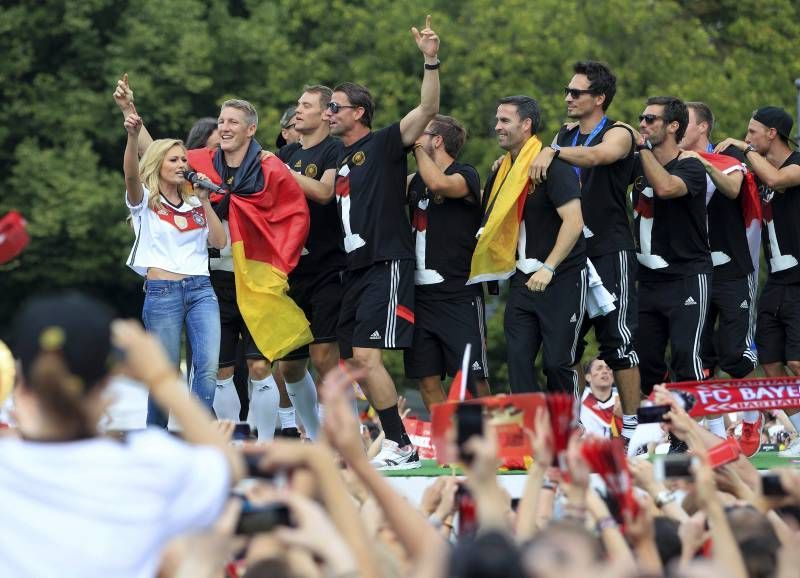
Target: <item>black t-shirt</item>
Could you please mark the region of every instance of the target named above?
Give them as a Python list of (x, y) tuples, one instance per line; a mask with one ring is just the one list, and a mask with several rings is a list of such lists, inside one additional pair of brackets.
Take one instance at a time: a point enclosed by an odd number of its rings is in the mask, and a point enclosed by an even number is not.
[[(574, 172), (580, 171), (581, 199), (588, 258), (625, 250), (634, 250), (634, 243), (627, 210), (627, 192), (635, 164), (635, 149), (632, 137), (627, 156), (611, 164), (582, 169), (572, 166)], [(579, 133), (579, 126), (569, 130), (563, 126), (557, 136), (557, 143), (561, 146), (583, 145), (589, 135)], [(595, 146), (602, 142), (605, 133), (614, 127), (614, 120), (607, 119), (605, 125), (590, 142), (588, 146)]]
[(677, 279), (703, 273), (712, 273), (712, 266), (708, 239), (706, 205), (706, 174), (701, 161), (690, 157), (673, 159), (664, 167), (667, 172), (683, 180), (687, 188), (687, 194), (673, 199), (659, 199), (645, 178), (638, 156), (632, 193), (634, 210), (637, 257), (639, 261), (639, 279), (643, 281), (657, 281)]
[[(710, 249), (712, 253), (712, 259), (721, 264), (714, 266), (713, 272), (714, 280), (727, 280), (740, 278), (749, 275), (753, 270), (753, 265), (745, 232), (744, 216), (742, 211), (741, 198), (730, 199), (716, 189), (709, 176), (708, 181), (714, 192), (707, 206), (709, 238)], [(742, 153), (735, 147), (730, 146), (722, 153), (736, 159), (741, 162), (745, 162)]]
[[(769, 281), (781, 284), (796, 284), (800, 283), (800, 219), (800, 184), (781, 192), (774, 191), (758, 180), (763, 212), (762, 242), (769, 271)], [(800, 165), (800, 152), (794, 150), (780, 168), (792, 165)]]
[[(291, 272), (290, 277), (320, 274), (344, 269), (345, 257), (341, 242), (341, 228), (336, 204), (333, 200), (326, 204), (321, 204), (306, 197), (310, 213), (310, 225), (308, 237), (305, 243), (303, 252), (296, 268)], [(289, 144), (280, 149), (277, 156), (294, 171), (319, 181), (326, 170), (336, 169), (342, 145), (338, 139), (329, 136), (315, 146), (305, 149), (298, 143)]]
[(467, 196), (462, 198), (449, 198), (429, 191), (419, 173), (415, 174), (408, 186), (408, 201), (414, 235), (416, 258), (415, 285), (417, 297), (435, 298), (440, 297), (445, 298), (460, 295), (481, 295), (480, 284), (467, 286), (472, 256), (477, 241), (475, 236), (481, 223), (480, 180), (476, 169), (470, 165), (454, 162), (444, 171), (445, 175), (460, 174), (465, 180), (468, 190)]
[(411, 228), (405, 208), (407, 169), (406, 149), (403, 144), (398, 122), (383, 129), (372, 132), (342, 150), (335, 185), (339, 214), (342, 226), (347, 269), (353, 270), (368, 266), (380, 261), (414, 258), (413, 240)]
[[(579, 180), (571, 165), (556, 158), (550, 166), (547, 175), (547, 180), (529, 191), (526, 199), (520, 231), (517, 259), (521, 258), (519, 251), (524, 242), (524, 255), (525, 259), (536, 259), (544, 264), (554, 246), (562, 223), (563, 222), (556, 209), (573, 199), (581, 199)], [(556, 269), (555, 276), (575, 268), (584, 268), (586, 260), (586, 242), (584, 236), (580, 235), (572, 250)], [(494, 172), (487, 182), (483, 194), (488, 196), (496, 176)]]

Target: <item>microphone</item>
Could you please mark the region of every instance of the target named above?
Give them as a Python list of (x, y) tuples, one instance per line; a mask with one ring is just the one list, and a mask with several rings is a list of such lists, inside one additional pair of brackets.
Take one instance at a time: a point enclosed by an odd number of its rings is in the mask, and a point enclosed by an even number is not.
[(199, 178), (195, 171), (185, 170), (183, 173), (184, 178), (191, 183), (210, 191), (220, 194), (227, 194), (227, 190), (220, 186), (215, 184), (211, 181)]

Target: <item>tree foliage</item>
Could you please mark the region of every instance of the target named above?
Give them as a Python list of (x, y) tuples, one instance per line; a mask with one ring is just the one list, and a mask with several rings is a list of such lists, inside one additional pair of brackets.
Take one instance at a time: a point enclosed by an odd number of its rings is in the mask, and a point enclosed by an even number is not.
[[(800, 75), (795, 43), (800, 36), (800, 7), (792, 0), (609, 0), (590, 2), (583, 0), (430, 0), (426, 7), (412, 0), (171, 0), (42, 0), (36, 3), (9, 0), (0, 9), (0, 165), (6, 177), (0, 212), (18, 208), (28, 219), (33, 242), (19, 260), (0, 268), (0, 326), (5, 324), (24, 296), (64, 286), (80, 286), (102, 294), (127, 314), (137, 315), (141, 303), (138, 278), (123, 266), (133, 236), (125, 223), (121, 166), (124, 137), (121, 118), (110, 97), (119, 74), (129, 72), (138, 109), (154, 136), (183, 136), (196, 118), (215, 115), (222, 100), (236, 96), (253, 101), (261, 115), (258, 137), (267, 148), (274, 140), (281, 111), (295, 100), (305, 84), (354, 80), (372, 88), (377, 104), (376, 127), (395, 121), (418, 103), (422, 61), (408, 31), (430, 12), (442, 42), (442, 111), (461, 119), (472, 133), (462, 156), (485, 176), (498, 151), (492, 133), (496, 98), (510, 94), (529, 94), (540, 100), (544, 118), (542, 138), (549, 141), (564, 118), (562, 90), (569, 80), (573, 61), (590, 58), (607, 61), (618, 76), (618, 91), (610, 114), (629, 122), (638, 115), (647, 96), (667, 93), (707, 102), (717, 114), (716, 139), (742, 134), (753, 109), (769, 103), (792, 109), (794, 78)], [(494, 375), (504, 376), (501, 318), (490, 319)]]

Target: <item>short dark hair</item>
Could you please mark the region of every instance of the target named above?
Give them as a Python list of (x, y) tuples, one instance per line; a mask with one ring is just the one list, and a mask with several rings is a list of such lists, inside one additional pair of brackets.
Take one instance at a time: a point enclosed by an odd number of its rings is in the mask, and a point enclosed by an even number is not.
[(614, 98), (616, 91), (616, 77), (611, 71), (607, 65), (598, 61), (578, 61), (573, 66), (573, 70), (575, 74), (581, 74), (586, 75), (590, 83), (589, 90), (596, 95), (604, 95), (605, 99), (602, 105), (603, 111), (607, 110)]
[(332, 92), (342, 92), (346, 94), (351, 105), (364, 108), (364, 113), (359, 121), (367, 127), (371, 128), (374, 109), (374, 103), (371, 94), (367, 88), (359, 84), (348, 82), (344, 82), (336, 86)]
[(327, 107), (331, 100), (332, 93), (333, 91), (328, 87), (324, 85), (308, 85), (304, 87), (303, 91), (312, 94), (316, 94), (319, 96), (320, 104), (324, 111)]
[(431, 130), (443, 138), (445, 150), (451, 157), (456, 158), (460, 152), (463, 146), (467, 136), (467, 130), (455, 118), (448, 116), (437, 114), (431, 123)]
[(675, 136), (676, 142), (680, 142), (683, 138), (688, 122), (688, 109), (685, 103), (676, 97), (670, 96), (657, 96), (648, 98), (646, 105), (661, 105), (664, 107), (663, 114), (663, 120), (666, 125), (672, 122), (678, 122), (679, 126)]
[(516, 95), (504, 97), (498, 100), (498, 105), (509, 104), (516, 106), (518, 114), (521, 120), (527, 118), (531, 119), (531, 135), (536, 134), (540, 128), (541, 124), (541, 112), (537, 101), (531, 97), (523, 95)]
[(204, 148), (209, 137), (218, 127), (218, 120), (210, 117), (206, 117), (200, 119), (193, 125), (188, 134), (185, 143), (187, 150)]
[(697, 123), (705, 122), (708, 126), (707, 136), (710, 138), (714, 125), (714, 116), (709, 106), (702, 102), (696, 101), (686, 103), (687, 108), (694, 110)]

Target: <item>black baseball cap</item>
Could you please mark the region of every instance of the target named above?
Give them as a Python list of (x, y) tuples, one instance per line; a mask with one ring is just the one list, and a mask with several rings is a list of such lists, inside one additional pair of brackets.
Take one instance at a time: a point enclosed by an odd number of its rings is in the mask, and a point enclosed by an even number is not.
[(755, 111), (752, 118), (769, 128), (774, 128), (780, 136), (787, 140), (791, 140), (791, 132), (793, 124), (792, 117), (786, 111), (779, 107), (771, 106), (766, 106)]
[(77, 292), (69, 292), (46, 297), (35, 298), (26, 303), (15, 320), (12, 341), (12, 352), (21, 363), (23, 375), (29, 381), (32, 365), (39, 355), (46, 352), (57, 352), (62, 356), (71, 373), (82, 380), (84, 393), (89, 390), (108, 374), (113, 362), (110, 325), (114, 317), (112, 310), (102, 302)]

